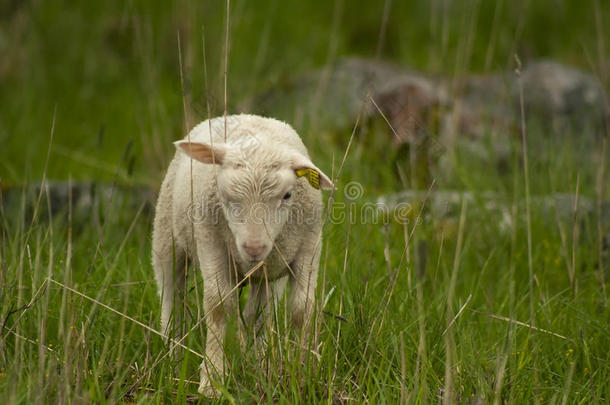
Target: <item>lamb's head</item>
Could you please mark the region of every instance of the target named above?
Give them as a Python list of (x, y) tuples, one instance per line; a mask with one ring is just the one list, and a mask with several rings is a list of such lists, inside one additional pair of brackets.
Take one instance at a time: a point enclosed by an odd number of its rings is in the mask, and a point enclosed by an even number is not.
[(315, 166), (307, 156), (291, 148), (283, 148), (276, 145), (258, 145), (254, 148), (246, 147), (241, 142), (212, 144), (195, 141), (189, 142), (184, 140), (176, 142), (176, 146), (183, 150), (189, 157), (205, 164), (215, 164), (215, 172), (219, 198), (230, 229), (233, 235), (239, 255), (244, 262), (257, 262), (265, 259), (273, 249), (273, 245), (290, 218), (295, 201), (299, 196), (295, 187), (298, 177), (306, 177), (311, 187), (329, 189), (333, 187), (331, 180), (319, 169)]

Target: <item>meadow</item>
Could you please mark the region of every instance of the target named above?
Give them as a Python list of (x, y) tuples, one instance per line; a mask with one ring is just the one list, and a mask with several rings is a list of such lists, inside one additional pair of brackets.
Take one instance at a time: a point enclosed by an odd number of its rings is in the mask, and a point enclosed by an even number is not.
[[(138, 187), (157, 189), (173, 152), (173, 142), (200, 120), (237, 109), (238, 102), (248, 95), (280, 85), (294, 73), (322, 67), (345, 55), (376, 58), (444, 76), (515, 69), (515, 54), (523, 61), (550, 58), (593, 72), (607, 92), (610, 5), (600, 1), (458, 2), (305, 2), (272, 0), (264, 2), (231, 1), (227, 32), (226, 2), (177, 2), (168, 5), (146, 2), (10, 2), (0, 6), (0, 175), (2, 202), (0, 209), (0, 392), (8, 403), (211, 403), (197, 394), (203, 337), (200, 273), (191, 267), (184, 328), (186, 350), (173, 357), (158, 332), (160, 307), (150, 260), (152, 202), (138, 197)], [(610, 395), (610, 314), (607, 289), (609, 255), (608, 126), (557, 134), (532, 116), (521, 124), (521, 136), (512, 140), (501, 164), (490, 146), (485, 160), (458, 146), (448, 151), (453, 169), (436, 177), (433, 163), (432, 180), (418, 187), (422, 197), (409, 201), (409, 212), (392, 213), (388, 221), (359, 214), (378, 198), (422, 184), (406, 150), (391, 147), (383, 119), (340, 129), (303, 130), (301, 134), (317, 164), (335, 179), (337, 191), (324, 197), (334, 214), (325, 225), (318, 294), (317, 341), (303, 363), (279, 305), (264, 358), (240, 350), (234, 327), (225, 346), (231, 372), (221, 388), (221, 403), (606, 403)], [(112, 190), (90, 204), (53, 207), (44, 188), (26, 188), (50, 180), (106, 184)], [(470, 196), (449, 205), (443, 216), (431, 209), (432, 194), (443, 189)], [(569, 216), (538, 202), (551, 194), (568, 196)], [(484, 193), (494, 193), (493, 209)], [(578, 209), (590, 202), (591, 210)]]

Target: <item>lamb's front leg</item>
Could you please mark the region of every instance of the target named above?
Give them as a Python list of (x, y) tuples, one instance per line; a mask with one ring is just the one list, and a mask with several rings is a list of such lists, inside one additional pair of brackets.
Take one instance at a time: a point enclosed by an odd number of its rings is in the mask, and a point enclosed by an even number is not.
[(316, 289), (319, 264), (320, 248), (319, 237), (306, 238), (304, 243), (292, 264), (292, 274), (290, 280), (291, 289), (290, 298), (291, 319), (293, 325), (299, 333), (302, 346), (307, 346), (309, 342), (311, 323), (315, 301), (315, 293)]
[(200, 378), (199, 392), (208, 397), (218, 397), (221, 393), (213, 386), (212, 381), (221, 382), (225, 374), (225, 359), (223, 347), (227, 318), (235, 311), (237, 301), (230, 275), (226, 251), (223, 249), (216, 252), (207, 245), (205, 255), (200, 254), (201, 269), (204, 281), (204, 312), (207, 328), (207, 333), (205, 351), (206, 359), (202, 362)]

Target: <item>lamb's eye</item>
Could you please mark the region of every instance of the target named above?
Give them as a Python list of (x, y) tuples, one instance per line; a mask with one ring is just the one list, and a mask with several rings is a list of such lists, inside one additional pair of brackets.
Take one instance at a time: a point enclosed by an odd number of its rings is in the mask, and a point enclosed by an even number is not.
[(289, 192), (287, 192), (283, 197), (284, 200), (288, 200), (291, 196), (291, 193)]

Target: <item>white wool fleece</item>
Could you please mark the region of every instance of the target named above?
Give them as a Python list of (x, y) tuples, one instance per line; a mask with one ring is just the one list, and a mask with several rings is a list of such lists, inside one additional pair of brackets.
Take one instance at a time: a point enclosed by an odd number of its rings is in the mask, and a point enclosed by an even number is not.
[[(153, 231), (152, 260), (162, 304), (161, 325), (165, 333), (171, 333), (170, 327), (174, 306), (175, 293), (184, 294), (184, 270), (187, 258), (200, 267), (204, 282), (204, 308), (207, 326), (206, 359), (202, 365), (199, 392), (216, 397), (218, 393), (210, 379), (224, 374), (222, 344), (226, 327), (226, 316), (236, 309), (237, 301), (232, 289), (248, 271), (262, 261), (266, 264), (250, 276), (251, 294), (243, 314), (246, 322), (253, 323), (260, 308), (272, 298), (267, 294), (281, 295), (287, 280), (291, 284), (289, 300), (293, 324), (307, 332), (313, 308), (321, 244), (322, 200), (319, 188), (333, 188), (331, 180), (313, 164), (298, 134), (287, 124), (274, 119), (251, 115), (233, 115), (204, 121), (194, 128), (186, 138), (175, 143), (178, 150), (169, 167), (158, 198)], [(271, 283), (271, 289), (262, 286), (267, 282)]]

